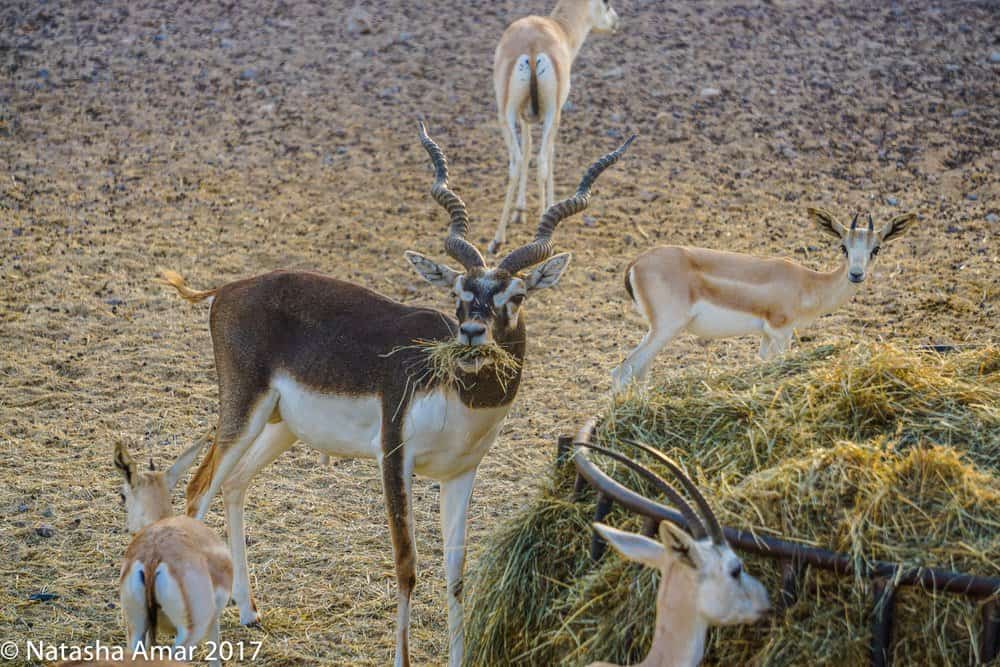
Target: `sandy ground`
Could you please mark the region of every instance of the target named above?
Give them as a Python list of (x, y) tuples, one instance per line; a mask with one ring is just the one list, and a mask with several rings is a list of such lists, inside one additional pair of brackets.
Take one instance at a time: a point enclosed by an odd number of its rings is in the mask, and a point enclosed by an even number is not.
[[(335, 2), (182, 3), (7, 0), (0, 7), (0, 551), (0, 639), (78, 643), (123, 641), (115, 581), (126, 538), (110, 451), (116, 438), (129, 442), (137, 455), (167, 462), (215, 422), (216, 390), (205, 308), (190, 306), (152, 281), (158, 266), (175, 268), (200, 288), (279, 267), (315, 268), (407, 301), (451, 309), (450, 299), (421, 282), (401, 257), (410, 248), (443, 259), (444, 213), (429, 198), (430, 168), (416, 138), (415, 119), (421, 113), (451, 160), (453, 185), (468, 203), (484, 248), (498, 217), (505, 187), (506, 157), (495, 119), (490, 69), (494, 42), (512, 18), (548, 9), (541, 1), (390, 0), (370, 6), (371, 33), (351, 33), (348, 6)], [(908, 209), (921, 215), (911, 234), (884, 251), (869, 281), (852, 304), (801, 333), (805, 339), (878, 338), (909, 344), (975, 345), (997, 340), (1000, 246), (1000, 65), (989, 61), (1000, 48), (1000, 6), (995, 2), (672, 2), (632, 0), (615, 3), (626, 24), (619, 36), (590, 38), (579, 57), (557, 147), (556, 194), (570, 193), (585, 165), (633, 130), (641, 135), (626, 159), (602, 178), (587, 216), (565, 222), (556, 235), (557, 246), (576, 257), (560, 288), (541, 292), (527, 304), (530, 338), (525, 384), (502, 435), (482, 467), (472, 514), (471, 558), (482, 533), (523, 504), (553, 453), (555, 439), (604, 404), (609, 370), (643, 334), (622, 290), (621, 271), (642, 249), (661, 242), (792, 256), (813, 267), (833, 267), (838, 251), (805, 220), (805, 206), (871, 211), (877, 220)], [(265, 629), (240, 629), (235, 608), (224, 616), (224, 639), (264, 642), (258, 664), (388, 664), (393, 649), (395, 587), (377, 470), (371, 462), (343, 461), (321, 469), (316, 454), (300, 445), (259, 477), (248, 510), (251, 569)], [(437, 526), (437, 488), (424, 480), (416, 485), (420, 566), (413, 621), (413, 656), (420, 665), (446, 661), (444, 590)], [(694, 364), (752, 362), (757, 342), (746, 338), (701, 345), (684, 337), (662, 354), (654, 372), (663, 375)], [(513, 242), (528, 240), (530, 226), (510, 228)], [(39, 591), (59, 595), (48, 603), (28, 600)], [(528, 205), (537, 207), (533, 173)], [(220, 508), (209, 522), (222, 529)]]

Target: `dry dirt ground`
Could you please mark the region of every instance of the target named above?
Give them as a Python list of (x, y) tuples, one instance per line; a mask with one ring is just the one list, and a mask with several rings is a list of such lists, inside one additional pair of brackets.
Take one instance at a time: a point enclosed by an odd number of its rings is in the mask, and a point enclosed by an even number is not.
[[(446, 216), (427, 196), (432, 172), (416, 138), (415, 119), (421, 113), (452, 162), (452, 184), (470, 205), (475, 235), (485, 246), (500, 212), (507, 162), (495, 118), (490, 69), (494, 41), (512, 18), (549, 9), (539, 0), (387, 0), (369, 5), (371, 33), (351, 33), (348, 6), (338, 2), (5, 1), (0, 8), (0, 554), (0, 639), (79, 643), (124, 640), (115, 591), (119, 559), (127, 541), (110, 452), (116, 438), (129, 442), (137, 455), (167, 462), (215, 422), (216, 390), (205, 308), (190, 306), (153, 281), (158, 265), (175, 269), (203, 288), (278, 267), (314, 268), (406, 301), (451, 309), (450, 298), (421, 282), (401, 258), (407, 248), (441, 258)], [(557, 149), (557, 194), (571, 192), (585, 164), (635, 130), (641, 135), (626, 159), (602, 178), (587, 216), (564, 222), (556, 244), (576, 257), (559, 288), (540, 293), (527, 304), (530, 338), (526, 381), (502, 435), (482, 466), (471, 518), (471, 559), (484, 532), (524, 503), (553, 454), (555, 439), (605, 403), (609, 370), (642, 335), (622, 288), (622, 270), (640, 250), (661, 242), (792, 256), (813, 267), (832, 267), (839, 253), (805, 218), (806, 205), (872, 212), (877, 220), (910, 208), (921, 215), (911, 233), (886, 251), (855, 302), (803, 332), (808, 340), (879, 338), (910, 344), (996, 343), (1000, 270), (1000, 63), (1000, 4), (995, 2), (729, 1), (621, 0), (624, 32), (587, 41), (578, 60)], [(224, 615), (223, 638), (264, 641), (259, 664), (386, 665), (392, 657), (395, 587), (377, 470), (370, 461), (341, 461), (322, 469), (315, 453), (300, 445), (259, 477), (248, 510), (251, 569), (264, 629), (240, 629), (234, 607)], [(420, 564), (411, 643), (417, 664), (441, 664), (447, 656), (436, 487), (423, 480), (416, 485)], [(686, 337), (661, 354), (655, 374), (707, 363), (753, 363), (756, 341), (743, 339), (701, 345)], [(531, 226), (511, 227), (511, 241), (527, 241)], [(49, 602), (29, 601), (39, 592), (59, 595)], [(222, 531), (221, 503), (209, 520)]]

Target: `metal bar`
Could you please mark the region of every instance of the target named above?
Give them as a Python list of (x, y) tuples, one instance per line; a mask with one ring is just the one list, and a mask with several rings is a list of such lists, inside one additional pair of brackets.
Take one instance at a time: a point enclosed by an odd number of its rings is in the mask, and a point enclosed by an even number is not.
[(889, 579), (877, 578), (872, 581), (874, 602), (872, 624), (872, 633), (870, 653), (870, 659), (872, 667), (887, 667), (891, 665), (893, 617), (896, 585)]
[(787, 558), (781, 559), (781, 584), (779, 604), (779, 608), (783, 610), (793, 606), (797, 600), (800, 580), (803, 573), (803, 568), (801, 564), (793, 559)]
[(1000, 656), (1000, 600), (994, 599), (984, 605), (982, 609), (983, 628), (980, 640), (980, 658), (981, 664), (988, 664)]
[[(991, 597), (1000, 592), (1000, 577), (977, 576), (936, 568), (912, 568), (901, 572), (898, 564), (874, 560), (863, 567), (862, 575), (871, 578), (892, 578), (897, 586), (918, 585), (928, 590), (953, 593), (973, 597)], [(724, 534), (730, 545), (743, 551), (774, 558), (786, 558), (844, 575), (855, 575), (856, 564), (850, 556), (829, 550), (731, 528), (724, 527)], [(572, 457), (578, 473), (592, 487), (632, 512), (660, 521), (667, 520), (687, 530), (687, 523), (679, 512), (644, 497), (619, 484), (591, 462), (584, 449), (577, 449)]]
[[(611, 510), (613, 506), (613, 499), (608, 495), (603, 493), (599, 493), (593, 520), (595, 523), (603, 520)], [(604, 539), (595, 530), (592, 537), (591, 548), (591, 557), (594, 562), (599, 561), (603, 556), (606, 550), (607, 545)]]

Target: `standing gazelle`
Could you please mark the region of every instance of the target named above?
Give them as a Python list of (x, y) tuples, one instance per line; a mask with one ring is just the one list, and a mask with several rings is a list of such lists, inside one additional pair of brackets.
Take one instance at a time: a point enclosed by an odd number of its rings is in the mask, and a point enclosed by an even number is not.
[[(526, 210), (526, 187), (531, 148), (531, 123), (543, 123), (537, 166), (540, 210), (544, 210), (554, 202), (553, 170), (555, 143), (563, 106), (569, 95), (571, 66), (589, 32), (610, 32), (619, 29), (620, 19), (608, 0), (559, 0), (549, 17), (529, 16), (514, 21), (503, 34), (495, 52), (493, 76), (500, 125), (509, 155), (509, 179), (500, 221), (488, 251), (495, 254), (506, 241), (506, 229), (511, 217), (515, 191), (517, 195), (515, 219), (518, 223)], [(517, 140), (520, 120), (520, 148)]]
[(626, 270), (625, 288), (650, 327), (640, 343), (612, 373), (614, 390), (621, 390), (633, 379), (643, 381), (656, 354), (679, 333), (686, 331), (706, 339), (758, 334), (762, 337), (758, 355), (764, 360), (786, 351), (795, 328), (807, 325), (822, 315), (832, 312), (853, 297), (882, 244), (900, 236), (917, 216), (913, 213), (897, 215), (877, 231), (869, 213), (867, 227), (858, 227), (858, 214), (847, 228), (824, 209), (809, 208), (807, 212), (820, 229), (839, 239), (844, 260), (839, 267), (829, 272), (811, 270), (787, 259), (767, 258), (694, 247), (666, 246), (650, 249), (638, 257)]
[[(708, 627), (743, 624), (759, 621), (770, 611), (769, 597), (761, 582), (745, 572), (742, 562), (726, 541), (723, 530), (705, 498), (678, 465), (659, 451), (640, 443), (630, 442), (654, 457), (669, 470), (693, 499), (701, 514), (701, 518), (674, 487), (651, 470), (617, 452), (583, 442), (574, 443), (596, 450), (621, 462), (644, 477), (669, 498), (671, 503), (683, 515), (690, 534), (669, 521), (662, 521), (659, 526), (659, 541), (640, 535), (615, 529), (600, 523), (593, 524), (598, 533), (626, 558), (660, 570), (661, 574), (657, 598), (654, 634), (649, 652), (639, 667), (694, 667), (702, 661)], [(616, 667), (610, 663), (594, 662), (588, 667)]]
[(552, 206), (540, 219), (534, 241), (512, 251), (492, 270), (467, 238), (470, 223), (464, 202), (449, 189), (445, 156), (420, 125), (420, 136), (437, 172), (431, 195), (451, 214), (445, 251), (464, 266), (463, 272), (407, 251), (408, 262), (431, 284), (449, 291), (456, 300), (456, 320), (437, 311), (405, 305), (360, 286), (306, 271), (277, 271), (202, 292), (189, 289), (176, 273), (164, 276), (189, 302), (213, 298), (210, 323), (219, 383), (220, 414), (216, 440), (188, 487), (188, 512), (202, 518), (221, 487), (235, 572), (234, 596), (244, 624), (258, 620), (249, 585), (243, 527), (243, 507), (247, 488), (254, 475), (299, 440), (335, 456), (375, 458), (381, 470), (398, 584), (398, 602), (395, 665), (409, 665), (408, 636), (411, 592), (414, 586), (416, 558), (411, 487), (413, 472), (441, 481), (440, 499), (448, 598), (450, 665), (461, 665), (464, 644), (462, 590), (467, 512), (477, 466), (495, 439), (517, 391), (521, 373), (499, 379), (493, 369), (477, 363), (461, 367), (457, 383), (444, 383), (429, 373), (425, 353), (414, 346), (414, 341), (456, 341), (470, 347), (496, 343), (522, 362), (526, 345), (526, 323), (521, 307), (529, 291), (554, 286), (569, 263), (569, 253), (553, 255), (552, 234), (561, 220), (588, 207), (592, 182), (623, 154), (629, 142), (596, 162), (586, 172), (575, 195)]

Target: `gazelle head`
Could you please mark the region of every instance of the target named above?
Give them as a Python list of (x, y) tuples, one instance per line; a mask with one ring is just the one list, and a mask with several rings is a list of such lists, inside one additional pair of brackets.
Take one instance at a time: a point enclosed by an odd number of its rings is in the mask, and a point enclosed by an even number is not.
[(742, 561), (730, 547), (718, 521), (704, 497), (679, 466), (661, 452), (640, 443), (630, 442), (656, 458), (667, 467), (692, 498), (700, 512), (701, 518), (674, 487), (647, 468), (616, 452), (592, 445), (585, 445), (618, 460), (648, 479), (666, 495), (683, 516), (690, 533), (668, 521), (660, 522), (658, 539), (615, 529), (595, 522), (595, 530), (626, 558), (659, 569), (664, 575), (661, 581), (661, 601), (665, 600), (664, 586), (677, 584), (668, 580), (667, 574), (681, 577), (693, 592), (690, 599), (693, 613), (708, 626), (729, 625), (757, 622), (770, 611), (769, 596), (760, 581), (745, 572)]
[(838, 238), (841, 242), (841, 251), (846, 258), (848, 279), (853, 283), (862, 283), (866, 276), (868, 267), (874, 260), (883, 244), (901, 235), (916, 218), (916, 214), (911, 212), (895, 216), (883, 226), (876, 229), (871, 214), (867, 214), (867, 225), (858, 225), (859, 214), (855, 214), (849, 227), (845, 227), (826, 209), (809, 208), (808, 213), (818, 227), (823, 231)]
[(593, 31), (599, 33), (616, 32), (621, 28), (621, 20), (619, 16), (612, 6), (610, 0), (586, 0), (588, 3), (588, 9)]
[(152, 523), (172, 515), (170, 493), (180, 478), (193, 462), (205, 441), (197, 443), (182, 454), (174, 464), (166, 471), (156, 471), (154, 463), (150, 459), (149, 470), (141, 470), (131, 457), (125, 444), (119, 441), (115, 446), (114, 459), (115, 466), (123, 476), (123, 482), (120, 491), (120, 496), (126, 508), (126, 527), (130, 534), (136, 533)]
[(572, 258), (569, 253), (553, 255), (552, 233), (562, 220), (585, 209), (589, 203), (591, 186), (600, 174), (619, 159), (634, 138), (596, 162), (587, 170), (574, 196), (552, 205), (541, 218), (533, 241), (513, 250), (494, 268), (489, 268), (479, 250), (466, 239), (469, 229), (469, 217), (464, 202), (449, 189), (446, 158), (436, 143), (429, 139), (422, 122), (420, 128), (421, 141), (430, 156), (436, 172), (436, 179), (431, 192), (436, 201), (449, 212), (451, 220), (444, 250), (465, 269), (457, 270), (412, 251), (405, 252), (406, 258), (423, 278), (433, 285), (450, 290), (456, 301), (457, 337), (459, 344), (480, 345), (495, 341), (502, 342), (512, 339), (522, 323), (521, 307), (529, 292), (556, 285)]

